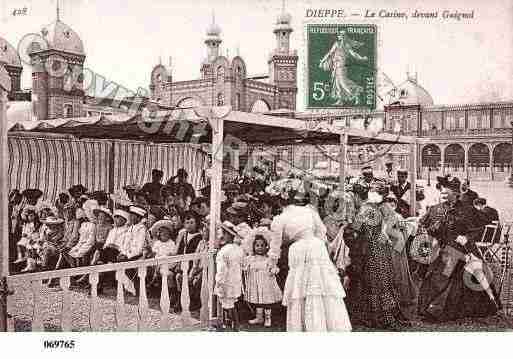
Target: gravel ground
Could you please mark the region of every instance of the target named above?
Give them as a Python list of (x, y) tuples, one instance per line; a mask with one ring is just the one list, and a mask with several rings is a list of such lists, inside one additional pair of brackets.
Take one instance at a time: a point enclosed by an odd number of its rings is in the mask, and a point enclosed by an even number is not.
[[(33, 294), (29, 284), (17, 284), (13, 289), (15, 293), (8, 298), (8, 312), (12, 317), (10, 321), (10, 330), (19, 331), (31, 331), (31, 323), (34, 312)], [(49, 288), (43, 284), (41, 294), (41, 303), (40, 308), (43, 312), (43, 318), (45, 331), (61, 331), (62, 293), (61, 288)], [(90, 303), (90, 298), (88, 290), (82, 289), (76, 289), (70, 291), (71, 295), (72, 331), (91, 331), (91, 326), (89, 321)], [(105, 290), (104, 294), (99, 296), (99, 306), (101, 322), (98, 331), (115, 331), (116, 325), (115, 313), (116, 309), (115, 288)], [(122, 331), (138, 331), (138, 298), (126, 293), (125, 298), (125, 308), (127, 320), (127, 327)], [(156, 331), (161, 329), (159, 323), (161, 316), (159, 298), (148, 298), (149, 304), (149, 331)], [(170, 314), (170, 331), (179, 329), (183, 329), (181, 317), (175, 314)], [(193, 329), (199, 329), (199, 322), (192, 317), (189, 327)]]
[[(405, 327), (403, 331), (457, 331), (461, 332), (470, 331), (513, 331), (513, 312), (508, 317), (502, 313), (491, 317), (468, 319), (438, 324), (425, 323), (417, 319), (412, 320), (411, 327)], [(33, 297), (31, 288), (26, 285), (19, 285), (14, 288), (15, 292), (8, 300), (8, 310), (12, 317), (10, 321), (10, 330), (21, 331), (30, 331), (33, 314)], [(41, 308), (43, 316), (45, 331), (61, 331), (60, 323), (62, 310), (62, 291), (58, 288), (49, 288), (43, 285)], [(71, 310), (73, 331), (91, 331), (89, 320), (90, 305), (89, 300), (89, 295), (87, 290), (80, 289), (71, 291), (72, 301)], [(104, 295), (99, 296), (99, 305), (101, 313), (101, 323), (98, 331), (115, 331), (115, 289), (108, 289)], [(128, 320), (127, 327), (122, 331), (138, 331), (137, 322), (138, 317), (137, 308), (137, 298), (126, 294), (125, 305)], [(161, 315), (158, 298), (149, 298), (149, 331), (155, 331), (160, 330), (159, 323)], [(171, 313), (169, 331), (183, 330), (181, 316)], [(251, 326), (243, 324), (241, 330), (253, 332), (270, 331), (282, 331), (283, 328), (274, 327), (270, 329), (259, 326)], [(192, 319), (190, 324), (186, 330), (201, 330), (198, 320)], [(372, 331), (372, 329), (357, 326), (354, 330), (360, 332)]]

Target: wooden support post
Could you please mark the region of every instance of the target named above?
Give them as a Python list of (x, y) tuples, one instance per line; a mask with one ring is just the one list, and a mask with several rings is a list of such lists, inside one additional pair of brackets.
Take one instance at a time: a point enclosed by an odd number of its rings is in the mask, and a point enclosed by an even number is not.
[(339, 161), (339, 190), (343, 193), (345, 190), (346, 164), (347, 158), (347, 151), (348, 135), (344, 133), (340, 135)]
[(0, 149), (1, 153), (0, 158), (0, 169), (2, 174), (0, 177), (0, 332), (7, 332), (7, 302), (8, 290), (6, 277), (9, 273), (9, 252), (8, 213), (8, 192), (7, 183), (8, 163), (7, 130), (7, 94), (11, 88), (11, 84), (10, 77), (2, 65), (0, 65)]
[(410, 145), (411, 150), (410, 155), (410, 170), (409, 168), (410, 176), (410, 181), (411, 185), (410, 194), (410, 214), (413, 218), (416, 214), (416, 191), (417, 169), (417, 156), (418, 144), (414, 143)]
[[(114, 194), (115, 188), (115, 176), (114, 172), (115, 164), (115, 148), (116, 142), (112, 140), (109, 144), (108, 171), (108, 191), (110, 194)], [(114, 208), (114, 203), (110, 199), (109, 204), (111, 206), (111, 210), (115, 209)]]
[[(215, 118), (213, 112), (210, 112), (209, 118), (209, 122), (212, 129), (212, 160), (211, 183), (210, 206), (210, 217), (209, 240), (209, 251), (211, 252), (215, 251), (217, 232), (217, 226), (220, 221), (221, 205), (222, 177), (224, 148), (223, 149), (224, 127), (223, 118)], [(209, 296), (213, 296), (214, 281), (215, 271), (215, 267), (213, 262), (215, 257), (213, 256), (208, 260), (212, 262), (208, 269), (212, 268), (212, 271), (209, 270)], [(213, 304), (209, 309), (211, 324), (213, 319)]]

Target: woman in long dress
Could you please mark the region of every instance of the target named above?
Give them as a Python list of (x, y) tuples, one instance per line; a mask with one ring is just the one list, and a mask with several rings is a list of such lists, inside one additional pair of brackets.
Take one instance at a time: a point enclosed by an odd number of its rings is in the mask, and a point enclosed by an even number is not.
[(270, 257), (278, 259), (280, 255), (280, 248), (283, 242), (291, 242), (288, 254), (288, 263), (289, 269), (285, 284), (283, 296), (283, 305), (287, 307), (286, 331), (351, 331), (351, 325), (344, 301), (345, 293), (339, 278), (338, 273), (329, 256), (326, 244), (326, 229), (317, 212), (309, 207), (300, 204), (304, 194), (304, 188), (301, 181), (294, 180), (292, 186), (284, 195), (286, 203), (281, 214), (275, 218), (271, 226), (272, 235)]
[(369, 59), (365, 56), (361, 56), (353, 49), (361, 44), (359, 42), (349, 39), (344, 30), (336, 34), (337, 38), (333, 45), (326, 55), (320, 61), (319, 66), (322, 70), (331, 72), (331, 88), (330, 97), (334, 100), (336, 105), (347, 105), (348, 103), (359, 104), (359, 95), (364, 89), (349, 78), (347, 62), (350, 57), (363, 62)]
[(385, 330), (399, 330), (405, 324), (405, 319), (400, 310), (397, 291), (394, 285), (394, 280), (392, 258), (392, 246), (388, 243), (383, 235), (383, 227), (384, 217), (380, 208), (384, 193), (384, 188), (371, 186), (367, 200), (362, 206), (353, 224), (353, 228), (357, 233), (356, 241), (363, 245), (358, 253), (359, 257), (353, 261), (356, 266), (352, 269), (357, 280), (352, 280), (349, 292), (348, 301), (350, 306), (351, 318), (354, 322), (371, 328)]

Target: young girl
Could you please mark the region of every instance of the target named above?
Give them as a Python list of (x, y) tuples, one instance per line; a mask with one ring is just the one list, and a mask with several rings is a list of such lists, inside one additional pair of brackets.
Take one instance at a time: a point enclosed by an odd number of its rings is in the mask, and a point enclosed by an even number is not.
[[(169, 220), (160, 220), (153, 225), (150, 231), (154, 242), (151, 248), (151, 256), (155, 258), (164, 258), (170, 256), (175, 255), (177, 251), (177, 247), (175, 243), (176, 236), (174, 234), (174, 224)], [(159, 283), (160, 266), (155, 266), (153, 269), (152, 279), (149, 284), (151, 286), (157, 286)]]
[(28, 263), (31, 262), (28, 254), (33, 247), (36, 243), (39, 236), (39, 229), (41, 224), (38, 217), (36, 208), (32, 206), (26, 206), (23, 211), (21, 216), (23, 223), (22, 228), (21, 239), (17, 242), (18, 256), (16, 263), (20, 263), (27, 260), (27, 266), (23, 271), (31, 270), (35, 268), (35, 263)]
[(177, 251), (176, 245), (174, 241), (176, 237), (173, 236), (174, 232), (174, 227), (173, 223), (169, 220), (160, 220), (155, 223), (152, 227), (150, 232), (155, 240), (152, 246), (152, 253), (155, 258), (162, 258), (170, 256), (175, 255)]
[(217, 272), (215, 278), (215, 293), (218, 297), (223, 310), (223, 329), (231, 328), (236, 331), (239, 329), (239, 318), (235, 303), (242, 294), (242, 271), (243, 251), (239, 245), (234, 244), (234, 240), (237, 235), (235, 231), (235, 226), (231, 223), (226, 221), (221, 224), (222, 234), (220, 242), (221, 248), (217, 254), (216, 258)]
[(249, 324), (264, 324), (265, 327), (271, 327), (271, 305), (282, 301), (282, 294), (275, 277), (278, 272), (278, 268), (273, 264), (267, 254), (269, 250), (269, 243), (271, 239), (271, 232), (265, 227), (260, 227), (255, 230), (251, 255), (245, 259), (244, 266), (246, 290), (245, 295), (245, 300), (256, 307), (256, 318), (249, 321)]

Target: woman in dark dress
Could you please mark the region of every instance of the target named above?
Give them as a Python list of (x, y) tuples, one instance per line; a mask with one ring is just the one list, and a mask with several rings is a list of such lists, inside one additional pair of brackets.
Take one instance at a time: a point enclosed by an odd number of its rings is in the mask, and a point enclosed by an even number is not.
[(419, 314), (429, 321), (443, 321), (454, 320), (469, 317), (478, 317), (491, 315), (496, 313), (500, 305), (492, 287), (490, 278), (485, 275), (488, 271), (480, 256), (475, 243), (482, 231), (483, 224), (473, 207), (464, 205), (459, 199), (459, 181), (442, 179), (441, 203), (431, 207), (421, 221), (421, 225), (427, 230), (428, 234), (435, 238), (440, 248), (440, 253), (437, 259), (430, 265), (426, 277), (421, 286), (419, 298)]
[(351, 281), (348, 298), (351, 320), (354, 324), (382, 330), (400, 330), (407, 322), (401, 313), (393, 280), (391, 245), (387, 243), (382, 233), (384, 217), (380, 207), (386, 192), (385, 188), (380, 184), (371, 185), (367, 201), (362, 206), (352, 226), (357, 233), (356, 241), (360, 243), (358, 247), (352, 247), (358, 251), (353, 251), (351, 257), (352, 266), (351, 271)]

